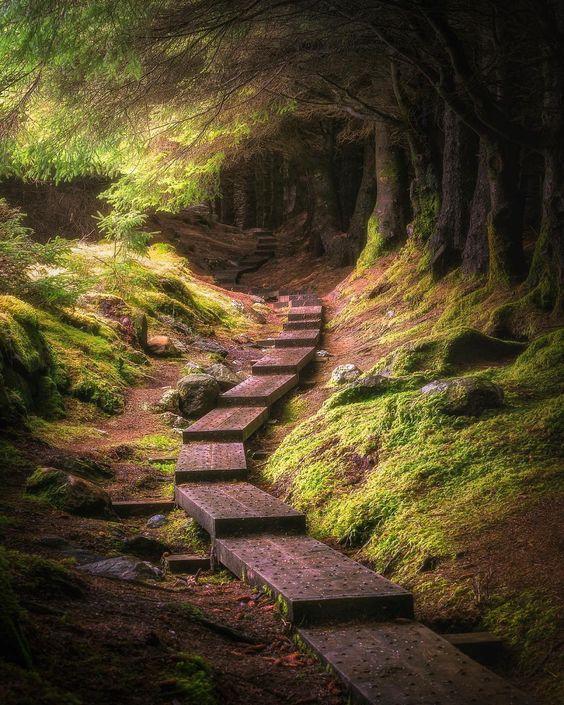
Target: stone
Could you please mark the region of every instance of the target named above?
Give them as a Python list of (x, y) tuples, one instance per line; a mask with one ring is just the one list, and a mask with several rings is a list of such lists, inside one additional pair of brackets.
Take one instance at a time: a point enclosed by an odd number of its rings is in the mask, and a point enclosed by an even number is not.
[(163, 357), (176, 355), (178, 351), (170, 337), (165, 335), (159, 335), (157, 336), (153, 336), (147, 340), (147, 351), (153, 355)]
[(110, 479), (114, 477), (114, 473), (111, 467), (107, 464), (85, 456), (58, 455), (50, 458), (48, 462), (50, 466), (84, 478), (91, 481)]
[(161, 541), (151, 537), (140, 534), (123, 540), (123, 547), (125, 552), (141, 558), (156, 559), (160, 559), (163, 554), (171, 551), (170, 547)]
[(204, 371), (201, 365), (198, 364), (191, 361), (185, 363), (183, 370), (184, 374), (188, 374), (201, 373)]
[(335, 385), (339, 385), (352, 382), (356, 380), (361, 376), (362, 372), (357, 366), (351, 363), (339, 365), (331, 372), (330, 383)]
[(182, 428), (186, 425), (186, 421), (183, 416), (176, 414), (172, 412), (165, 412), (159, 415), (164, 423), (168, 426), (172, 428)]
[(212, 376), (217, 382), (221, 391), (227, 391), (237, 385), (244, 380), (244, 376), (233, 371), (223, 363), (215, 363), (205, 369), (206, 374)]
[(164, 572), (150, 563), (128, 556), (117, 556), (90, 563), (79, 567), (78, 570), (93, 575), (129, 581), (158, 580), (164, 579)]
[(179, 395), (179, 407), (181, 414), (188, 417), (195, 416), (200, 416), (213, 409), (216, 403), (220, 390), (219, 384), (211, 375), (205, 374), (190, 374), (179, 380), (177, 388)]
[(193, 342), (193, 347), (201, 351), (215, 353), (225, 358), (228, 354), (228, 350), (220, 344), (214, 341), (206, 339), (198, 339)]
[(150, 517), (146, 522), (146, 526), (150, 528), (160, 528), (168, 522), (168, 518), (162, 514), (157, 514)]
[(444, 394), (443, 412), (448, 414), (457, 416), (462, 415), (478, 416), (487, 409), (500, 408), (504, 406), (504, 394), (500, 386), (492, 382), (471, 376), (446, 380), (437, 380), (430, 383), (421, 388), (422, 394)]
[(319, 359), (326, 359), (330, 357), (330, 353), (326, 350), (322, 349), (318, 350), (317, 349), (315, 356)]
[(155, 405), (156, 409), (161, 412), (171, 412), (174, 414), (179, 414), (179, 401), (180, 397), (177, 389), (167, 389)]
[(75, 515), (90, 517), (106, 517), (112, 515), (111, 500), (107, 492), (95, 484), (83, 478), (52, 467), (39, 467), (29, 478), (26, 485), (26, 492), (39, 498), (59, 509)]

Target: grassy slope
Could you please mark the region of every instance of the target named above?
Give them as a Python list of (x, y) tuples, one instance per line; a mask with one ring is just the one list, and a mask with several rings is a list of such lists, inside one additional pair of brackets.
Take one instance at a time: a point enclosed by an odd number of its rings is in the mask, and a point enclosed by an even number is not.
[[(562, 596), (557, 576), (539, 574), (517, 576), (504, 568), (511, 560), (504, 535), (509, 523), (527, 515), (533, 522), (531, 533), (548, 522), (541, 509), (547, 499), (562, 498), (562, 432), (564, 424), (564, 329), (542, 330), (548, 319), (530, 303), (506, 292), (489, 291), (454, 274), (436, 286), (423, 270), (418, 253), (411, 248), (387, 259), (387, 268), (370, 270), (345, 282), (338, 294), (343, 304), (331, 324), (333, 340), (341, 340), (351, 333), (351, 350), (369, 347), (373, 352), (374, 373), (384, 371), (392, 378), (371, 396), (348, 390), (331, 395), (317, 414), (300, 425), (286, 438), (265, 469), (266, 478), (283, 488), (296, 508), (307, 510), (315, 535), (336, 539), (388, 576), (414, 590), (420, 616), (438, 625), (491, 628), (512, 643), (518, 668), (552, 702), (562, 695), (557, 675), (563, 666), (557, 612)], [(503, 408), (485, 411), (480, 417), (444, 414), (444, 394), (423, 395), (420, 386), (434, 379), (473, 374), (500, 384), (506, 397)], [(478, 332), (498, 332), (500, 319), (506, 327), (515, 319), (515, 335), (535, 338), (529, 346), (511, 343), (505, 345)], [(479, 550), (487, 536), (487, 562)]]

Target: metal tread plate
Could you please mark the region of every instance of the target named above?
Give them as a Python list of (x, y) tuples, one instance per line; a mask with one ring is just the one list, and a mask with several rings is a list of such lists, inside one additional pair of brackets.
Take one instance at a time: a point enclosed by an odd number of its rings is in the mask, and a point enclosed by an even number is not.
[(277, 349), (268, 353), (251, 366), (253, 375), (259, 375), (282, 374), (286, 373), (295, 374), (299, 372), (306, 364), (312, 360), (315, 354), (315, 347)]
[(257, 406), (269, 406), (289, 391), (298, 384), (298, 376), (294, 374), (285, 375), (265, 375), (253, 376), (220, 395), (220, 402), (223, 405), (242, 404), (251, 404)]
[(184, 430), (183, 435), (185, 443), (194, 440), (233, 440), (244, 441), (258, 429), (268, 418), (268, 409), (264, 407), (230, 407), (224, 408), (220, 407), (214, 409)]
[(391, 622), (372, 621), (342, 625), (320, 626), (299, 629), (299, 633), (306, 645), (319, 655), (347, 685), (353, 702), (368, 705), (529, 705), (532, 701), (508, 683), (462, 653), (444, 639), (419, 623), (403, 620)]
[(285, 600), (290, 620), (301, 623), (347, 618), (357, 615), (368, 615), (382, 617), (413, 617), (413, 601), (410, 593), (360, 564), (311, 537), (297, 536), (260, 535), (253, 537), (218, 539), (214, 545), (218, 560), (236, 575), (255, 585), (266, 585)]
[(247, 472), (247, 465), (244, 444), (239, 442), (190, 442), (182, 446), (177, 463), (175, 478), (177, 483), (182, 482), (215, 479), (240, 479), (245, 477)]
[(319, 340), (320, 336), (320, 330), (317, 328), (310, 328), (308, 329), (284, 331), (276, 338), (274, 338), (274, 346), (277, 348), (315, 346)]
[(306, 528), (305, 516), (288, 505), (251, 484), (243, 482), (202, 484), (178, 485), (175, 489), (175, 501), (213, 537), (261, 531), (273, 531), (304, 532)]

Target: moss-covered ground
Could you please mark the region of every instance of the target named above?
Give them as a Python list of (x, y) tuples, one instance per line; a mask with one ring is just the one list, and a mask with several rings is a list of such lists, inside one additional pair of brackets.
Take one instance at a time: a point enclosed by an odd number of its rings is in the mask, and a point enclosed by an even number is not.
[[(351, 355), (363, 347), (366, 372), (388, 378), (371, 389), (353, 387), (331, 394), (317, 413), (297, 426), (284, 440), (263, 470), (265, 479), (275, 484), (297, 508), (307, 512), (314, 535), (337, 542), (390, 578), (414, 590), (420, 617), (446, 629), (489, 628), (507, 639), (522, 678), (530, 679), (550, 703), (564, 695), (558, 674), (562, 672), (562, 624), (555, 615), (563, 597), (558, 577), (552, 574), (552, 564), (539, 574), (534, 545), (543, 545), (555, 564), (558, 543), (542, 538), (559, 529), (554, 516), (544, 517), (542, 510), (549, 500), (561, 509), (564, 502), (563, 450), (564, 412), (564, 329), (521, 293), (492, 290), (479, 281), (466, 281), (456, 272), (437, 284), (421, 269), (418, 251), (411, 245), (361, 274), (355, 273), (340, 287), (341, 305), (329, 325), (331, 341), (350, 340)], [(503, 390), (504, 404), (475, 415), (448, 413), (446, 392), (422, 393), (421, 388), (432, 381), (463, 377), (494, 383)], [(505, 533), (525, 515), (524, 531), (515, 540), (530, 540), (529, 558), (521, 551), (513, 557), (520, 568), (509, 570), (513, 556)], [(506, 310), (521, 310), (522, 318), (511, 323)]]

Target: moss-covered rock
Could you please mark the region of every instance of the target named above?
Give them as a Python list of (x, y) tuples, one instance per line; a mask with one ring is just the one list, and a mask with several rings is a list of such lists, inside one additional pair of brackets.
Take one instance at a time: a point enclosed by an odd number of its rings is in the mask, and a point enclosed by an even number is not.
[(83, 478), (65, 471), (49, 467), (39, 467), (27, 481), (26, 488), (27, 493), (47, 502), (56, 508), (69, 513), (83, 516), (102, 517), (111, 515), (111, 501), (109, 495), (97, 485)]
[(485, 409), (500, 408), (504, 405), (504, 397), (502, 387), (488, 380), (473, 376), (459, 378), (431, 382), (420, 389), (423, 394), (441, 395), (443, 400), (442, 410), (446, 413), (456, 416), (461, 415), (479, 416)]
[(190, 374), (179, 380), (177, 387), (179, 395), (179, 405), (181, 413), (188, 417), (195, 416), (199, 416), (208, 412), (215, 406), (220, 389), (218, 383), (211, 375), (203, 374)]

